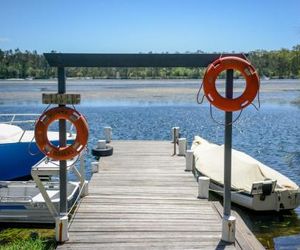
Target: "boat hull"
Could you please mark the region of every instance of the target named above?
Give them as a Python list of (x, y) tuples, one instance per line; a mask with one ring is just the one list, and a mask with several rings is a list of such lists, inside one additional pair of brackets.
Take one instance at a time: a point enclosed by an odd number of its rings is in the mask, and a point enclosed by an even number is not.
[(14, 143), (0, 144), (0, 159), (1, 163), (0, 172), (0, 180), (15, 180), (26, 179), (26, 177), (31, 176), (31, 167), (34, 165), (45, 156), (40, 152), (35, 143), (30, 144), (30, 142), (20, 142), (18, 143)]
[[(39, 190), (36, 186), (35, 182), (31, 181), (25, 182), (0, 182), (0, 222), (5, 223), (28, 223), (51, 224), (55, 223), (55, 218), (51, 214), (44, 200), (41, 195)], [(67, 201), (69, 210), (72, 207), (80, 193), (80, 187), (79, 183), (75, 182), (68, 182), (67, 193)], [(50, 198), (52, 203), (58, 212), (59, 210), (59, 187), (58, 183), (45, 184), (47, 186), (46, 190)]]
[[(276, 190), (269, 195), (264, 196), (259, 194), (252, 195), (247, 193), (232, 191), (231, 194), (231, 198), (232, 202), (239, 205), (255, 211), (278, 211), (290, 210), (294, 209), (298, 207), (300, 203), (300, 194), (299, 190), (284, 190), (280, 191)], [(210, 183), (210, 189), (213, 193), (215, 191), (216, 194), (223, 196), (223, 186), (212, 181)]]
[[(36, 142), (28, 142), (6, 143), (0, 144), (0, 181), (19, 180), (26, 180), (31, 179), (31, 168), (37, 163), (45, 156), (37, 147)], [(55, 145), (59, 145), (58, 140), (54, 141), (50, 141)], [(69, 145), (74, 140), (68, 140)]]
[[(238, 150), (232, 149), (231, 158), (231, 198), (232, 202), (255, 211), (279, 211), (295, 209), (300, 205), (300, 189), (298, 185), (279, 172), (267, 166), (250, 156)], [(223, 195), (224, 173), (224, 145), (215, 145), (196, 135), (192, 147), (194, 154), (196, 175), (201, 175), (210, 178), (210, 189), (220, 195)]]

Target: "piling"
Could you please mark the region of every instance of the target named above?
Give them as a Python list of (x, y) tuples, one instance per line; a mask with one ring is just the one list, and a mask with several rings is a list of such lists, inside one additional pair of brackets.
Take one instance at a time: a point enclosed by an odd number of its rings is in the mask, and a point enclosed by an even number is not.
[(186, 138), (179, 138), (178, 141), (178, 145), (179, 149), (178, 156), (185, 156), (186, 152), (187, 146)]
[(187, 150), (186, 153), (185, 158), (186, 156), (186, 167), (185, 171), (192, 171), (193, 169), (194, 161), (194, 157), (193, 150)]

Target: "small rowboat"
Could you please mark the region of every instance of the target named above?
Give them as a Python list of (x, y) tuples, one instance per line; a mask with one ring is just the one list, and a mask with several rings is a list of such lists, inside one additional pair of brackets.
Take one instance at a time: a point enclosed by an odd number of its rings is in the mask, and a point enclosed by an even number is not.
[[(238, 150), (232, 149), (232, 157), (231, 198), (234, 203), (256, 211), (278, 211), (296, 209), (300, 203), (300, 190), (298, 185), (285, 176), (248, 155)], [(224, 180), (224, 146), (211, 143), (200, 137), (196, 136), (193, 142), (192, 149), (194, 153), (196, 170), (199, 174), (210, 178), (210, 190), (222, 195)]]
[[(39, 189), (34, 181), (6, 181), (4, 182), (0, 181), (0, 222), (13, 223), (30, 223), (51, 224), (55, 223), (55, 219), (51, 213), (50, 213), (46, 203)], [(48, 182), (44, 183), (45, 189), (55, 208), (59, 211), (59, 199), (60, 195), (59, 184), (58, 182)], [(76, 201), (80, 192), (80, 182), (68, 182), (67, 187), (67, 200), (68, 208), (70, 209)]]

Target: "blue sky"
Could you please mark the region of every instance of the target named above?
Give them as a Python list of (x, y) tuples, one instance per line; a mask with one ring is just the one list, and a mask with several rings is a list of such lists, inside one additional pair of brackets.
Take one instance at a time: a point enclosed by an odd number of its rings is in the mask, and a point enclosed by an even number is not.
[(7, 49), (36, 50), (40, 53), (55, 50), (61, 52), (88, 52), (117, 53), (154, 52), (181, 52), (202, 50), (208, 52), (246, 52), (258, 49), (265, 49), (270, 50), (284, 48), (289, 48), (300, 43), (300, 0), (217, 0), (213, 1), (189, 0), (97, 0), (50, 0), (1, 0), (0, 31), (0, 49)]

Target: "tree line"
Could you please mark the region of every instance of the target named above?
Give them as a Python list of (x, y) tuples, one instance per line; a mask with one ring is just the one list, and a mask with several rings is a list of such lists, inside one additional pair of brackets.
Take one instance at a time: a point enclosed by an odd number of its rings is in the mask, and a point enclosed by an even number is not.
[[(190, 79), (203, 77), (205, 69), (201, 68), (185, 68), (181, 67), (171, 68), (104, 68), (99, 67), (95, 68), (67, 68), (67, 77), (82, 78), (94, 78), (92, 79), (102, 78), (106, 79), (113, 78), (136, 79), (147, 79), (190, 78)], [(43, 55), (39, 54), (35, 51), (25, 51), (23, 52), (18, 49), (14, 50), (0, 50), (0, 79), (19, 78), (47, 79), (56, 77), (56, 68), (53, 68), (48, 65)], [(284, 49), (268, 51), (266, 50), (258, 50), (249, 52), (248, 57), (261, 76), (271, 78), (300, 78), (300, 45), (296, 45), (291, 49)], [(239, 73), (234, 73), (237, 78)], [(195, 53), (203, 53), (202, 51), (198, 51)]]

